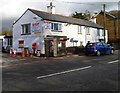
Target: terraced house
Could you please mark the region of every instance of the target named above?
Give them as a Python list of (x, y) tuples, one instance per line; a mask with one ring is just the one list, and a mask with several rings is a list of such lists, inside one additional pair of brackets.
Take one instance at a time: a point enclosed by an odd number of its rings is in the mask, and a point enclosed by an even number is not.
[[(87, 21), (80, 19), (73, 18), (61, 15), (55, 14), (55, 6), (51, 5), (53, 4), (51, 2), (50, 6), (46, 7), (48, 8), (48, 12), (41, 11), (33, 9), (27, 9), (21, 17), (14, 23), (13, 28), (13, 48), (17, 48), (17, 52), (21, 52), (23, 47), (26, 48), (27, 48), (31, 51), (33, 49), (37, 50), (35, 51), (40, 51), (41, 54), (50, 55), (52, 52), (53, 56), (58, 56), (61, 51), (60, 49), (64, 49), (62, 50), (65, 51), (66, 47), (83, 46), (85, 46), (88, 41), (95, 42), (100, 41), (98, 40), (104, 39), (104, 34), (103, 36), (104, 30), (103, 32), (103, 27), (99, 25), (92, 22)], [(107, 39), (107, 30), (106, 32), (106, 41)]]
[[(116, 11), (118, 10), (114, 11), (111, 11), (111, 13), (106, 12), (105, 15), (106, 13), (106, 23), (105, 27), (108, 31), (108, 42), (111, 43), (115, 43), (120, 42), (120, 37), (119, 28), (120, 18), (118, 18), (119, 13), (120, 11)], [(96, 23), (100, 25), (104, 26), (104, 19), (103, 21), (104, 17), (103, 19), (104, 15), (103, 11), (101, 11), (98, 15), (97, 13), (96, 19)]]

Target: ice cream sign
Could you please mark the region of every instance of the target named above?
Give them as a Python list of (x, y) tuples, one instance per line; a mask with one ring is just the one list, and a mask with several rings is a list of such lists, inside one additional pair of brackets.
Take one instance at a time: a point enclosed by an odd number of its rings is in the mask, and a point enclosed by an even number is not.
[(40, 34), (42, 30), (42, 23), (40, 22), (33, 22), (31, 25), (32, 32), (35, 34)]

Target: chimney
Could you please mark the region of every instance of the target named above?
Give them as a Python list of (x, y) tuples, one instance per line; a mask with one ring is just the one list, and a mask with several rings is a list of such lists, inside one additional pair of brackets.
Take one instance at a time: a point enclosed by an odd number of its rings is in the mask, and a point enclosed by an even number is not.
[(52, 14), (55, 14), (55, 6), (52, 5), (52, 3), (51, 1), (49, 6), (47, 6), (47, 11)]

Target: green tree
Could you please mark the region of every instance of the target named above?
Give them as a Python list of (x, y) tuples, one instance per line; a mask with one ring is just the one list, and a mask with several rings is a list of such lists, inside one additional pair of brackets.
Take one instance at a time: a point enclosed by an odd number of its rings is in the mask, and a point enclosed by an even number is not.
[(0, 30), (0, 35), (11, 36), (12, 36), (12, 29), (8, 30), (8, 29), (3, 27), (2, 30), (1, 32)]
[(80, 13), (76, 12), (72, 14), (73, 19), (74, 18), (77, 18), (86, 20), (90, 20), (91, 16), (89, 11), (85, 10), (87, 11), (84, 13)]
[(3, 27), (2, 30), (2, 35), (8, 36), (7, 35), (8, 29), (7, 29)]

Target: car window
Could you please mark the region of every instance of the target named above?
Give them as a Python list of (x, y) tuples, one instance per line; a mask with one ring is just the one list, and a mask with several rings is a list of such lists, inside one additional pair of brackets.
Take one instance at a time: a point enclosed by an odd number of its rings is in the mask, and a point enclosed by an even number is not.
[(94, 43), (91, 43), (87, 44), (87, 46), (94, 46), (96, 44)]
[(101, 43), (105, 46), (107, 46), (109, 45), (105, 43)]
[(103, 46), (103, 44), (99, 42), (98, 44), (97, 42), (97, 46)]

